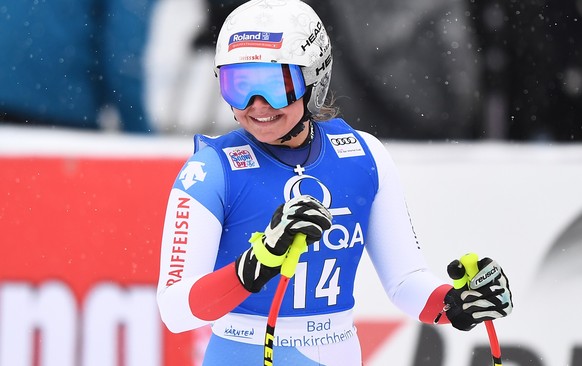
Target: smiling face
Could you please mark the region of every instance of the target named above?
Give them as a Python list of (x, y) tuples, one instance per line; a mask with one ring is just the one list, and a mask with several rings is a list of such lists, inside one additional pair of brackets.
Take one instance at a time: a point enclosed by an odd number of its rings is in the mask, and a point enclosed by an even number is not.
[(295, 65), (272, 63), (241, 63), (237, 64), (225, 65), (219, 68), (219, 79), (221, 94), (226, 102), (231, 105), (235, 118), (241, 126), (261, 142), (271, 144), (282, 144), (292, 147), (300, 146), (309, 133), (304, 130), (289, 141), (281, 142), (281, 138), (288, 134), (302, 118), (305, 112), (303, 97), (307, 91), (300, 65)]
[(274, 109), (262, 96), (255, 96), (249, 106), (243, 110), (232, 108), (235, 118), (245, 130), (255, 137), (258, 141), (273, 145), (285, 145), (291, 147), (296, 147), (302, 144), (305, 140), (309, 132), (306, 127), (301, 133), (282, 144), (280, 139), (288, 133), (298, 122), (303, 117), (304, 111), (303, 99), (300, 99), (284, 108), (278, 109)]

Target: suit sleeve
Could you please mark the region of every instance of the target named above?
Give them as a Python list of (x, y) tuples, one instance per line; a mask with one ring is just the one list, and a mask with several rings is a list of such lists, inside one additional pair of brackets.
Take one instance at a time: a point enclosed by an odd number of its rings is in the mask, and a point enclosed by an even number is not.
[(159, 276), (157, 288), (157, 302), (162, 320), (170, 331), (177, 333), (201, 327), (229, 312), (251, 294), (240, 284), (233, 265), (214, 270), (222, 232), (225, 190), (223, 169), (217, 154), (210, 148), (205, 148), (192, 156), (186, 163), (178, 175), (168, 198), (161, 243)]
[[(427, 265), (413, 228), (405, 200), (403, 188), (394, 163), (385, 146), (376, 138), (366, 133), (361, 133), (373, 154), (378, 170), (378, 190), (371, 211), (366, 249), (374, 266), (385, 291), (393, 303), (402, 311), (410, 316), (423, 322), (432, 323), (444, 306), (444, 296), (450, 287), (430, 271)], [(446, 322), (446, 316), (439, 323)]]

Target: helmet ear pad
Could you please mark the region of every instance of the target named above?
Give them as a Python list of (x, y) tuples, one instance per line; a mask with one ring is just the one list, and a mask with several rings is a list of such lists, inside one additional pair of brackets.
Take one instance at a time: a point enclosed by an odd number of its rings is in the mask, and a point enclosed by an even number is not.
[(306, 100), (306, 113), (310, 111), (310, 116), (318, 113), (323, 106), (324, 105), (330, 84), (331, 78), (331, 70), (332, 64), (330, 63), (325, 70), (323, 75), (320, 80), (312, 84), (307, 86), (307, 90), (303, 98)]
[(304, 111), (304, 113), (302, 117), (299, 122), (304, 122), (310, 120), (314, 114), (309, 108), (309, 103), (311, 102), (312, 98), (313, 85), (309, 85), (311, 86), (307, 86), (306, 91), (303, 97)]

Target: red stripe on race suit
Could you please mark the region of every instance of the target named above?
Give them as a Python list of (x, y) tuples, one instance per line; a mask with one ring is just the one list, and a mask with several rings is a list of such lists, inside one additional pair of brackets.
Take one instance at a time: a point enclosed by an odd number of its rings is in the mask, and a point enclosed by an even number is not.
[[(446, 294), (452, 287), (451, 285), (445, 284), (438, 287), (432, 292), (419, 316), (419, 320), (424, 323), (433, 324), (439, 313), (443, 310), (444, 304), (444, 299)], [(438, 324), (446, 324), (451, 323), (446, 316), (446, 313), (443, 312), (442, 315), (438, 321)]]
[(189, 304), (193, 315), (200, 319), (207, 321), (213, 321), (223, 316), (232, 310), (248, 297), (251, 293), (244, 288), (237, 277), (234, 262), (224, 267), (204, 276), (193, 285), (189, 294)]

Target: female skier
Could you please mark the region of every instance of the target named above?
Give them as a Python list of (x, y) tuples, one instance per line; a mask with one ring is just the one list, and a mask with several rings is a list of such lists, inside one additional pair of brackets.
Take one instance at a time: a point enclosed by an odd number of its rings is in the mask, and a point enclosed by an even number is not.
[(362, 364), (360, 346), (353, 323), (354, 283), (357, 268), (365, 247), (391, 301), (408, 315), (427, 323), (450, 323), (458, 329), (468, 330), (481, 321), (502, 317), (510, 313), (513, 305), (506, 277), (493, 260), (480, 261), (480, 268), (494, 276), (486, 286), (470, 291), (453, 288), (429, 272), (413, 230), (394, 163), (382, 143), (370, 134), (352, 128), (335, 114), (335, 109), (325, 104), (332, 68), (331, 44), (323, 24), (311, 7), (298, 0), (250, 0), (233, 11), (222, 26), (216, 45), (215, 68), (223, 98), (231, 107), (240, 128), (220, 137), (195, 136), (195, 151), (178, 174), (168, 200), (161, 250), (161, 261), (157, 298), (162, 320), (172, 332), (181, 332), (212, 324), (212, 335), (205, 354), (204, 365), (262, 365), (265, 325), (280, 273), (280, 266), (296, 234), (305, 234), (309, 250), (302, 254), (281, 306), (274, 342), (275, 365), (332, 365), (353, 366)]

